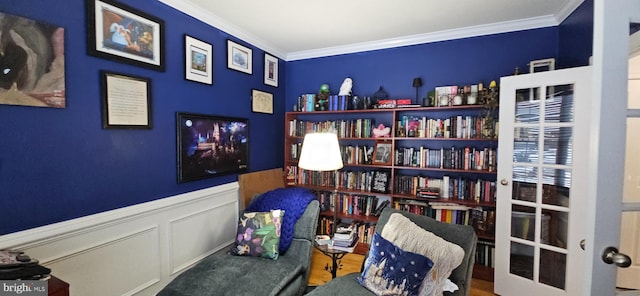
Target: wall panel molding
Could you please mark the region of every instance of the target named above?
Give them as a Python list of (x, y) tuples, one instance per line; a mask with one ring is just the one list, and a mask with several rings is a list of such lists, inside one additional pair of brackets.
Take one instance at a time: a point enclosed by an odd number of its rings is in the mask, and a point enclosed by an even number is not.
[(72, 295), (154, 295), (172, 279), (180, 273), (210, 254), (227, 246), (234, 240), (239, 207), (238, 198), (238, 183), (234, 182), (97, 214), (6, 235), (0, 237), (0, 249), (15, 249), (22, 250), (45, 266), (52, 269), (52, 274), (69, 283)]

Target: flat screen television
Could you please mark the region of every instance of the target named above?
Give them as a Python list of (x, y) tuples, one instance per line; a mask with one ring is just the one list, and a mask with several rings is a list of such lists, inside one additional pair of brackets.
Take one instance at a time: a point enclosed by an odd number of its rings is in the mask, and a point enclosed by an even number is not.
[(249, 154), (248, 147), (248, 119), (214, 115), (177, 112), (177, 153), (178, 157), (177, 171), (179, 183), (213, 177), (226, 174), (246, 172), (248, 168)]

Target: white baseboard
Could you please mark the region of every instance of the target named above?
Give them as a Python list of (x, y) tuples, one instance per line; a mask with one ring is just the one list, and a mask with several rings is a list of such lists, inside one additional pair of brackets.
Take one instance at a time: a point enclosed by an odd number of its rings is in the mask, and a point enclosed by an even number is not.
[(52, 274), (69, 283), (71, 295), (154, 295), (172, 279), (180, 273), (210, 254), (231, 243), (235, 239), (238, 215), (238, 183), (234, 182), (206, 189), (191, 192), (132, 206), (0, 236), (0, 249), (18, 249), (39, 260), (42, 265), (52, 269)]

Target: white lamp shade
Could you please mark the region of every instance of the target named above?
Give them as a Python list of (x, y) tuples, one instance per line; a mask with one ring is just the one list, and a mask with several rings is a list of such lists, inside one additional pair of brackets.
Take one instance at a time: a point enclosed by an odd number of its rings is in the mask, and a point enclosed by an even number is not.
[(333, 133), (307, 133), (304, 138), (303, 144), (298, 166), (303, 169), (315, 171), (328, 171), (337, 170), (343, 167), (343, 164), (337, 135)]

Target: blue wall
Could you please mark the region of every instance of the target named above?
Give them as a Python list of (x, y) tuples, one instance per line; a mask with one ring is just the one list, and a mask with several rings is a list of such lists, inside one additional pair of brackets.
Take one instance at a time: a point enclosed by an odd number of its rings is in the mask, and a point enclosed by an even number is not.
[[(226, 39), (249, 45), (244, 42), (156, 1), (130, 0), (125, 3), (165, 21), (166, 72), (159, 72), (87, 55), (85, 0), (50, 1), (46, 0), (1, 0), (0, 11), (56, 25), (65, 28), (66, 95), (67, 108), (61, 109), (0, 105), (0, 235), (192, 191), (235, 181), (237, 174), (178, 184), (176, 176), (176, 112), (192, 112), (249, 118), (250, 171), (254, 171), (282, 166), (283, 112), (271, 115), (251, 112), (250, 103), (251, 88), (255, 88), (274, 93), (274, 110), (284, 110), (285, 71), (284, 62), (280, 61), (280, 87), (276, 88), (263, 84), (263, 51), (253, 47), (253, 76), (226, 68)], [(152, 84), (152, 108), (153, 128), (149, 130), (104, 130), (101, 123), (100, 69), (151, 78)], [(184, 33), (212, 44), (214, 49), (214, 82), (212, 86), (184, 80)]]
[(528, 72), (528, 61), (546, 58), (558, 58), (558, 27), (539, 29), (446, 41), (359, 53), (287, 62), (287, 95), (286, 104), (287, 111), (291, 111), (299, 95), (305, 93), (317, 93), (321, 83), (329, 83), (332, 92), (337, 94), (345, 77), (353, 78), (353, 91), (355, 95), (370, 96), (382, 85), (391, 98), (412, 98), (415, 102), (416, 90), (412, 86), (413, 77), (421, 77), (424, 85), (419, 90), (419, 98), (424, 97), (428, 91), (437, 86), (475, 84), (482, 81), (487, 87), (491, 80), (499, 81), (500, 77), (512, 74), (517, 66), (523, 74)]
[[(246, 45), (250, 45), (156, 1), (140, 0), (125, 0), (126, 4), (165, 20), (166, 72), (159, 72), (86, 55), (85, 0), (66, 0), (63, 5), (55, 1), (39, 0), (1, 0), (0, 11), (65, 27), (67, 109), (58, 109), (0, 105), (0, 235), (236, 181), (236, 174), (180, 184), (176, 183), (176, 164), (175, 113), (181, 111), (250, 118), (250, 172), (282, 166), (284, 111), (290, 111), (299, 94), (317, 92), (321, 83), (329, 83), (333, 93), (337, 93), (344, 77), (353, 77), (355, 95), (372, 95), (381, 85), (394, 98), (415, 98), (415, 89), (411, 85), (413, 77), (422, 77), (424, 84), (420, 89), (420, 98), (437, 85), (486, 83), (512, 73), (516, 66), (526, 73), (529, 60), (553, 57), (560, 58), (559, 64), (574, 57), (580, 60), (587, 50), (581, 51), (564, 41), (563, 30), (572, 31), (573, 26), (548, 28), (478, 37), (344, 55), (279, 63), (280, 88), (263, 85), (263, 50), (253, 47), (253, 76), (226, 69), (226, 39), (232, 39)], [(100, 69), (145, 77), (152, 79), (152, 102), (153, 130), (106, 130), (101, 128)], [(212, 44), (214, 48), (214, 85), (210, 86), (184, 80), (184, 33)], [(275, 114), (271, 115), (250, 112), (250, 94), (252, 87), (273, 93)], [(589, 18), (579, 17), (577, 30), (583, 31), (590, 26)]]
[(589, 58), (592, 54), (593, 48), (593, 11), (594, 7), (593, 0), (585, 0), (559, 27), (560, 38), (559, 49), (558, 68), (565, 68), (581, 66), (585, 66), (589, 64)]

